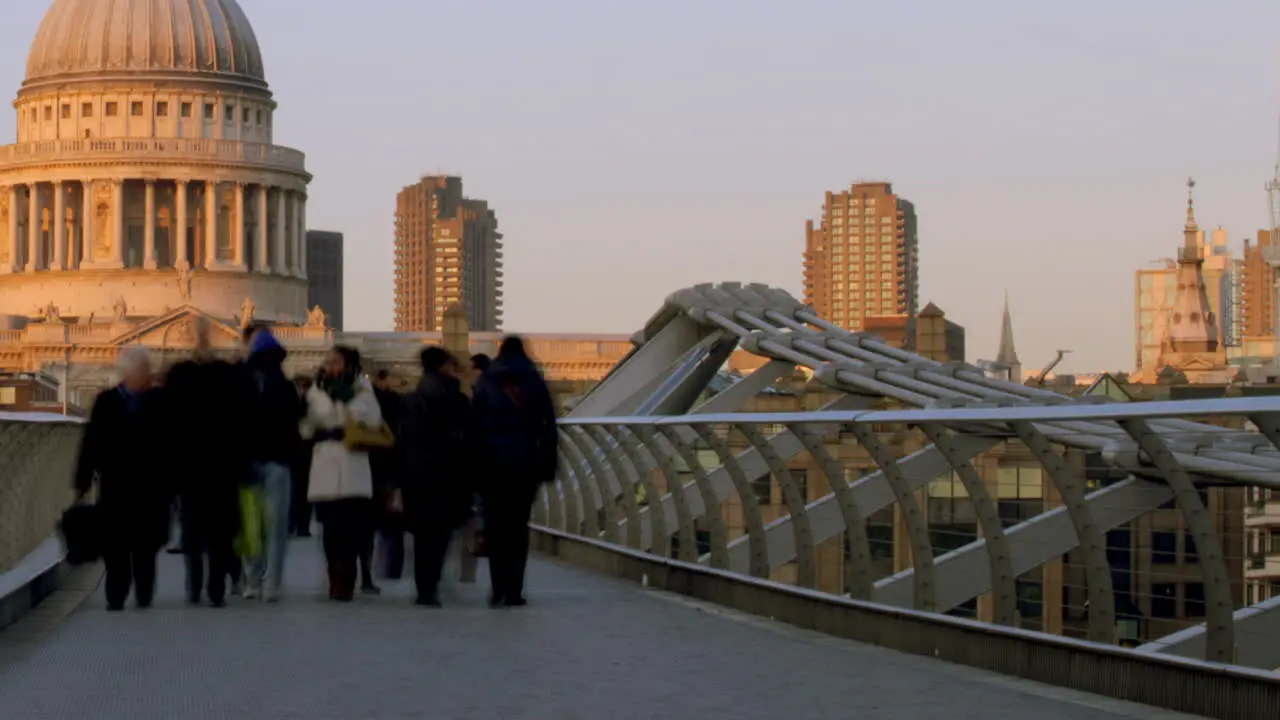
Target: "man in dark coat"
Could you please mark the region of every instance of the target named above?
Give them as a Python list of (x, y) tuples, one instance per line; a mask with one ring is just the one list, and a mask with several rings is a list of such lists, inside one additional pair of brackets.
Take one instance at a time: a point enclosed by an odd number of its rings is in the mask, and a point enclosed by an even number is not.
[(478, 457), (483, 464), (481, 494), (492, 587), (491, 605), (521, 606), (526, 604), (523, 589), (529, 544), (528, 523), (539, 486), (554, 479), (558, 459), (555, 403), (541, 372), (527, 354), (520, 337), (507, 337), (497, 357), (477, 385), (473, 403)]
[(98, 395), (83, 436), (74, 483), (79, 498), (84, 498), (97, 480), (99, 491), (95, 509), (106, 573), (105, 588), (108, 610), (122, 611), (132, 586), (139, 609), (151, 606), (156, 582), (157, 552), (168, 542), (171, 493), (162, 474), (163, 460), (155, 454), (154, 442), (163, 426), (157, 396), (151, 388), (151, 368), (147, 351), (139, 346), (124, 349), (117, 363), (122, 383)]
[(374, 533), (380, 538), (383, 575), (390, 579), (399, 579), (403, 573), (405, 550), (404, 543), (405, 521), (402, 508), (393, 507), (393, 501), (403, 470), (403, 444), (399, 441), (404, 398), (391, 387), (390, 373), (384, 369), (376, 373), (373, 388), (384, 422), (397, 438), (396, 446), (371, 450), (369, 455), (374, 488), (371, 511), (373, 515), (367, 551), (372, 556)]
[[(312, 536), (311, 530), (313, 510), (307, 497), (314, 442), (302, 439), (296, 447), (294, 460), (291, 469), (292, 486), (291, 503), (290, 534), (305, 538)], [(296, 391), (299, 416), (305, 413), (305, 395), (312, 385), (312, 378), (301, 375), (295, 377), (293, 381)]]
[(441, 347), (428, 347), (421, 352), (423, 375), (416, 391), (406, 398), (401, 425), (401, 443), (404, 450), (405, 469), (402, 479), (402, 493), (409, 527), (415, 536), (415, 581), (418, 605), (439, 606), (438, 587), (451, 537), (466, 519), (472, 492), (468, 482), (467, 461), (467, 430), (470, 419), (468, 401), (461, 388), (457, 361)]
[(198, 604), (203, 589), (212, 605), (220, 608), (225, 602), (227, 579), (237, 561), (232, 545), (239, 526), (239, 487), (252, 480), (252, 441), (245, 429), (253, 427), (254, 393), (244, 370), (212, 356), (209, 342), (210, 322), (202, 317), (197, 321), (196, 358), (175, 365), (169, 372), (165, 384), (166, 424), (171, 452), (180, 457), (186, 448), (204, 448), (208, 451), (194, 460), (174, 465), (181, 500), (183, 547), (187, 563), (188, 601)]

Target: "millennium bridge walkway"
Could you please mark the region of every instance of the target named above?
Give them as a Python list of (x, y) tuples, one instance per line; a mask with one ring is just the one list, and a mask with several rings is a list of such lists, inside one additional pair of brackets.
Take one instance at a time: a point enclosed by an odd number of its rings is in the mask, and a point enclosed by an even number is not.
[[(637, 717), (959, 718), (1280, 717), (1280, 502), (1280, 399), (1267, 397), (1132, 403), (1074, 398), (997, 380), (966, 364), (934, 361), (831, 326), (781, 291), (759, 286), (699, 286), (674, 294), (635, 339), (635, 349), (599, 386), (573, 403), (561, 423), (561, 473), (536, 504), (529, 608), (490, 611), (483, 600), (485, 583), (449, 585), (440, 611), (414, 608), (406, 581), (386, 584), (387, 594), (337, 608), (325, 601), (315, 541), (294, 540), (286, 600), (274, 605), (242, 601), (219, 611), (183, 605), (179, 562), (166, 555), (156, 609), (107, 615), (96, 591), (97, 568), (65, 569), (52, 530), (64, 505), (80, 426), (65, 418), (0, 414), (0, 628), (0, 718)], [(726, 376), (725, 363), (739, 348), (762, 358), (746, 376)]]

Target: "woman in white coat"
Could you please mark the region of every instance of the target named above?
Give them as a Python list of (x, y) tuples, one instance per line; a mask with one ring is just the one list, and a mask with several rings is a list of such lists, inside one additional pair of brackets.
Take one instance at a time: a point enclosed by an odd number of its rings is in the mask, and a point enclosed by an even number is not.
[(349, 422), (357, 422), (376, 429), (383, 423), (378, 402), (368, 379), (362, 375), (358, 350), (338, 345), (327, 356), (318, 381), (305, 395), (306, 412), (300, 427), (303, 437), (314, 441), (308, 497), (323, 528), (323, 545), (327, 564), (331, 600), (351, 602), (355, 591), (358, 555), (368, 519), (367, 506), (374, 490), (368, 452), (349, 450), (344, 444), (344, 432)]

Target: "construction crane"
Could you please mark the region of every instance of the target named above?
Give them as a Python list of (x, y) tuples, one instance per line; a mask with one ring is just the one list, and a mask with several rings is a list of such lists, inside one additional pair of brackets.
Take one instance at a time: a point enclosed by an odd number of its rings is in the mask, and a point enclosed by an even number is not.
[(1059, 349), (1055, 359), (1045, 366), (1034, 381), (1035, 385), (1040, 386), (1044, 385), (1047, 375), (1063, 360), (1064, 356), (1073, 351)]
[(1272, 246), (1280, 244), (1280, 122), (1278, 122), (1278, 130), (1277, 159), (1272, 180), (1266, 184), (1270, 219), (1271, 242)]

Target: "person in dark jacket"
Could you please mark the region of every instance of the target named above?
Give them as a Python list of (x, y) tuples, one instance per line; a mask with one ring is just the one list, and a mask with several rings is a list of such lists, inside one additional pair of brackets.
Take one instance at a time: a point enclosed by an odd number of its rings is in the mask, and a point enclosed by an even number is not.
[[(312, 537), (311, 529), (313, 514), (313, 509), (307, 497), (313, 446), (313, 441), (301, 440), (298, 445), (291, 468), (292, 490), (291, 497), (290, 534), (302, 538)], [(312, 378), (299, 374), (293, 381), (296, 390), (299, 415), (305, 413), (305, 404), (304, 399), (313, 382)]]
[(82, 439), (74, 483), (78, 498), (84, 499), (97, 481), (99, 489), (96, 512), (106, 573), (105, 590), (108, 610), (122, 610), (132, 587), (138, 608), (148, 608), (153, 600), (156, 582), (157, 553), (168, 542), (171, 494), (163, 475), (164, 462), (146, 446), (148, 438), (155, 438), (163, 426), (157, 395), (151, 388), (151, 365), (146, 349), (136, 346), (125, 349), (117, 359), (121, 384), (98, 395)]
[[(484, 541), (482, 500), (479, 493), (474, 492), (467, 518), (460, 533), (461, 545), (459, 554), (460, 578), (463, 583), (475, 583), (479, 558), (487, 554)], [(465, 376), (468, 395), (474, 395), (476, 386), (492, 363), (491, 357), (482, 353), (471, 355), (469, 371)], [(479, 484), (474, 478), (470, 484), (478, 489)]]
[(492, 358), (485, 354), (482, 353), (473, 355), (470, 359), (471, 369), (469, 380), (470, 387), (473, 393), (476, 386), (485, 373), (489, 370), (492, 364)]
[(293, 384), (282, 371), (287, 352), (268, 328), (262, 327), (252, 336), (246, 366), (256, 393), (251, 423), (254, 430), (250, 436), (253, 452), (254, 480), (261, 487), (265, 500), (264, 536), (266, 541), (263, 553), (248, 562), (245, 595), (249, 599), (260, 593), (269, 603), (276, 600), (282, 586), (284, 565), (288, 543), (292, 487), (290, 466), (295, 459), (300, 440), (298, 427), (302, 416), (302, 407)]
[(409, 526), (415, 537), (414, 573), (418, 605), (440, 606), (438, 588), (452, 533), (465, 522), (472, 494), (468, 481), (467, 431), (470, 420), (468, 400), (462, 391), (457, 362), (447, 351), (437, 346), (423, 349), (420, 358), (423, 374), (416, 391), (406, 398), (401, 425), (405, 462), (402, 493)]
[(528, 524), (536, 494), (541, 485), (554, 479), (558, 459), (555, 403), (543, 375), (525, 351), (523, 340), (509, 336), (502, 344), (498, 355), (477, 386), (473, 402), (478, 452), (484, 464), (481, 492), (492, 588), (491, 605), (521, 606), (526, 604), (523, 589), (529, 544)]
[(239, 487), (252, 479), (252, 442), (243, 430), (255, 406), (253, 389), (242, 369), (212, 355), (210, 345), (210, 322), (204, 318), (197, 319), (195, 358), (174, 365), (169, 371), (164, 389), (167, 441), (173, 452), (196, 445), (217, 450), (185, 463), (176, 471), (182, 510), (183, 547), (187, 563), (187, 590), (189, 602), (200, 603), (202, 589), (215, 608), (225, 604), (226, 582), (236, 561), (232, 543), (240, 525)]
[[(364, 551), (366, 558), (373, 555), (375, 535), (378, 540), (383, 576), (389, 579), (402, 578), (405, 554), (404, 536), (405, 522), (403, 511), (396, 499), (402, 472), (402, 447), (399, 441), (402, 410), (404, 398), (391, 387), (390, 373), (384, 369), (376, 373), (373, 384), (374, 393), (385, 422), (397, 439), (395, 447), (370, 451), (370, 462), (374, 486), (374, 497), (371, 505), (372, 519), (370, 535)], [(372, 574), (367, 572), (368, 587), (373, 587)]]

